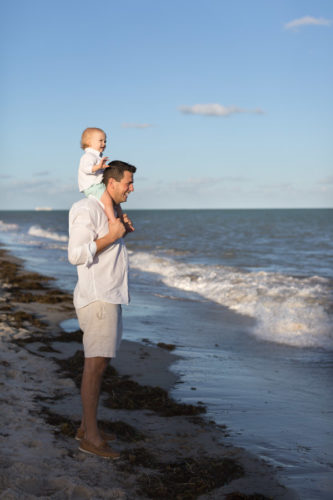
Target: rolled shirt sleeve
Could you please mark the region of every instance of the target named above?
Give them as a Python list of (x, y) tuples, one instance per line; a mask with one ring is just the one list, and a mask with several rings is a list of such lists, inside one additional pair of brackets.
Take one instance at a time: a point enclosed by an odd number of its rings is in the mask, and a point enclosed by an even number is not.
[(74, 265), (84, 265), (88, 266), (92, 264), (97, 250), (95, 240), (97, 236), (94, 226), (91, 219), (91, 215), (88, 209), (82, 209), (78, 211), (71, 209), (69, 216), (69, 234), (68, 257), (70, 263)]

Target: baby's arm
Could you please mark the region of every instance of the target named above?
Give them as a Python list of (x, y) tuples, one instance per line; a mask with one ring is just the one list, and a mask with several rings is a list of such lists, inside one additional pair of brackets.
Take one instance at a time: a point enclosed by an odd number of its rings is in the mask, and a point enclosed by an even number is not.
[(99, 170), (104, 169), (107, 167), (106, 163), (108, 159), (108, 157), (103, 157), (100, 162), (92, 167), (92, 173), (94, 173)]

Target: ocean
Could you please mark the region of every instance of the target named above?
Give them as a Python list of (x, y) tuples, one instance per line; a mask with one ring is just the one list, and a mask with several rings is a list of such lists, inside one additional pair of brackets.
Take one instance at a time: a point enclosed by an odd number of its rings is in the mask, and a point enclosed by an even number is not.
[[(172, 343), (181, 357), (171, 368), (180, 375), (180, 382), (172, 391), (173, 396), (189, 403), (203, 402), (207, 408), (207, 416), (218, 424), (227, 426), (229, 443), (247, 448), (276, 468), (282, 483), (295, 489), (302, 500), (331, 499), (333, 492), (332, 386), (333, 350), (333, 209), (280, 210), (138, 210), (128, 211), (137, 230), (125, 238), (130, 256), (131, 305), (124, 308), (125, 337), (132, 340)], [(0, 211), (0, 240), (12, 253), (25, 260), (27, 268), (55, 277), (61, 288), (72, 292), (76, 281), (76, 269), (67, 262), (68, 211)], [(78, 328), (74, 319), (63, 326), (69, 330)]]

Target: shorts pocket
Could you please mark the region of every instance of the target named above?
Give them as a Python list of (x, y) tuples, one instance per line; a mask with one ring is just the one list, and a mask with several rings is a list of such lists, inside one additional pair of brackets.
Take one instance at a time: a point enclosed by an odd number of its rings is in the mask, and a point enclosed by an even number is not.
[(106, 317), (106, 309), (104, 303), (100, 302), (102, 303), (99, 303), (99, 307), (96, 313), (96, 316), (98, 320), (104, 320)]

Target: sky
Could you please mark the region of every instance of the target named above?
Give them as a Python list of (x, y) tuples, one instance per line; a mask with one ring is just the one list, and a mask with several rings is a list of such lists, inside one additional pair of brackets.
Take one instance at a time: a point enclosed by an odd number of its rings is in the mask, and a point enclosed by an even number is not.
[(333, 206), (333, 0), (121, 0), (1, 0), (1, 35), (2, 78), (0, 82), (1, 128), (1, 210), (47, 207), (65, 210), (82, 197), (77, 187), (77, 171), (81, 154), (80, 135), (86, 127), (99, 127), (106, 131), (108, 142), (105, 154), (112, 160), (123, 160), (136, 166), (134, 190), (128, 200), (126, 209), (191, 208), (320, 208)]

